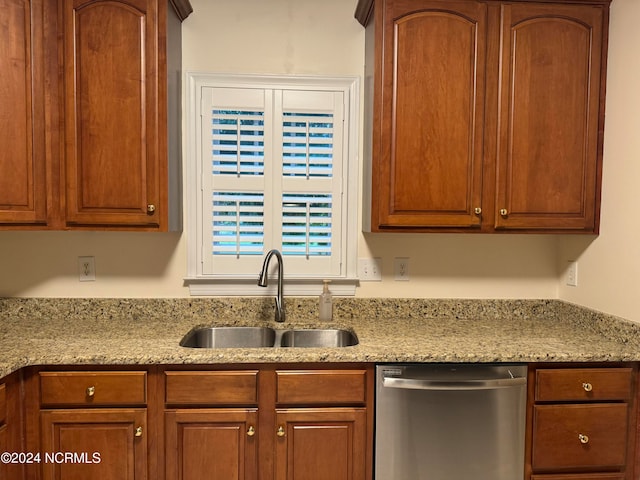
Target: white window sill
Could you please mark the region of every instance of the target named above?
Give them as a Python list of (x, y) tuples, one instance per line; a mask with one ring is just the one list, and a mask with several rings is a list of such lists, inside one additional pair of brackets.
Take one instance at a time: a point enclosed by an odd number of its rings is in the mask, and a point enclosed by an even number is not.
[[(277, 294), (277, 277), (270, 278), (267, 288), (257, 286), (257, 275), (250, 278), (242, 277), (196, 278), (185, 278), (184, 283), (189, 289), (191, 296), (272, 296)], [(322, 291), (324, 278), (304, 279), (292, 279), (284, 279), (283, 294), (289, 296), (318, 296)], [(331, 281), (329, 288), (332, 294), (336, 296), (354, 296), (359, 280), (355, 278), (327, 278)]]

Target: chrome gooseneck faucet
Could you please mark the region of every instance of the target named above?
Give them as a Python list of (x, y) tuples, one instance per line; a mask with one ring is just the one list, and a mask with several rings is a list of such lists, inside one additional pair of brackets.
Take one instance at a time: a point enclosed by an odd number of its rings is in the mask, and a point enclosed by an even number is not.
[(267, 287), (268, 279), (268, 269), (271, 258), (275, 255), (278, 261), (278, 276), (277, 295), (275, 299), (275, 322), (285, 322), (285, 308), (283, 294), (283, 261), (281, 253), (277, 249), (272, 249), (266, 254), (260, 275), (258, 281), (258, 286), (263, 287)]

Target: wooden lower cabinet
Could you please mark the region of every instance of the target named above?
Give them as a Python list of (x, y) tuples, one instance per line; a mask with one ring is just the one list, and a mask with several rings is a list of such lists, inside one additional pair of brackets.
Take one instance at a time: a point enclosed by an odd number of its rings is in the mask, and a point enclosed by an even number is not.
[(165, 428), (164, 455), (165, 479), (170, 480), (339, 480), (368, 480), (372, 479), (373, 419), (373, 366), (346, 365), (338, 367), (295, 365), (290, 367), (264, 365), (251, 368), (206, 368), (186, 370), (168, 369), (164, 372)]
[(329, 479), (366, 480), (366, 410), (362, 408), (338, 408), (314, 409), (294, 408), (276, 410), (277, 437), (275, 452), (276, 480), (324, 480)]
[(530, 434), (528, 441), (531, 446), (527, 468), (529, 480), (633, 480), (638, 479), (634, 464), (636, 437), (636, 406), (638, 395), (636, 382), (637, 366), (629, 364), (606, 365), (585, 365), (567, 364), (534, 366), (530, 367), (529, 384), (529, 421)]
[(22, 377), (20, 372), (16, 372), (3, 379), (0, 379), (0, 453), (8, 452), (12, 455), (7, 462), (3, 456), (3, 461), (0, 461), (0, 479), (24, 479), (24, 461), (17, 455), (26, 451), (24, 443), (24, 405), (22, 393)]
[(232, 480), (257, 479), (257, 443), (256, 432), (258, 416), (256, 409), (179, 409), (165, 412), (165, 455), (167, 480), (193, 480), (206, 478)]
[[(147, 416), (146, 409), (131, 409), (116, 408), (106, 409), (43, 410), (40, 414), (41, 424), (42, 471), (44, 480), (84, 480), (89, 479), (112, 480), (142, 480), (147, 478)], [(51, 455), (46, 460), (43, 455)]]

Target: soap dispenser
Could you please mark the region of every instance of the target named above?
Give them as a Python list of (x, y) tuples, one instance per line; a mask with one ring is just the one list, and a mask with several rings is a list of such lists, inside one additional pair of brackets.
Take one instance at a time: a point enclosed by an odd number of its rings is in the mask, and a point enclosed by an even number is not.
[(332, 295), (328, 288), (330, 281), (328, 280), (323, 280), (323, 290), (319, 297), (319, 317), (320, 321), (332, 321)]

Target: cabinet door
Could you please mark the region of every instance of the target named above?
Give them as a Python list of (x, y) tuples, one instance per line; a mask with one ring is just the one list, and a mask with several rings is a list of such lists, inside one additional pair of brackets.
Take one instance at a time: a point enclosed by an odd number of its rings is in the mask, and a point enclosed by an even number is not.
[(165, 455), (167, 480), (192, 480), (208, 478), (216, 480), (257, 480), (257, 410), (215, 409), (170, 410), (165, 413), (166, 426)]
[(41, 461), (44, 480), (84, 480), (89, 479), (112, 480), (139, 480), (147, 478), (146, 409), (80, 409), (78, 410), (49, 410), (41, 411), (41, 443), (42, 455), (49, 454), (53, 457)]
[(495, 227), (514, 229), (556, 229), (580, 231), (597, 231), (601, 160), (601, 131), (603, 115), (600, 104), (603, 37), (604, 7), (585, 5), (510, 4), (502, 6), (501, 85), (496, 217)]
[(157, 226), (159, 221), (161, 168), (166, 173), (166, 148), (160, 148), (160, 129), (166, 126), (159, 121), (159, 111), (165, 102), (159, 102), (158, 81), (158, 13), (156, 0), (125, 0), (116, 2), (108, 0), (64, 0), (64, 30), (65, 122), (66, 211), (67, 225)]
[(377, 38), (376, 55), (383, 66), (375, 73), (374, 138), (372, 158), (372, 230), (398, 227), (479, 227), (482, 183), (483, 133), (486, 32), (486, 4), (478, 2), (423, 0), (376, 1), (375, 10)]
[(277, 409), (276, 414), (276, 480), (325, 480), (329, 479), (364, 480), (366, 473), (366, 414), (364, 408), (332, 408), (318, 409)]
[(41, 0), (0, 0), (0, 73), (0, 180), (0, 224), (46, 224), (46, 188), (43, 81), (43, 5)]

